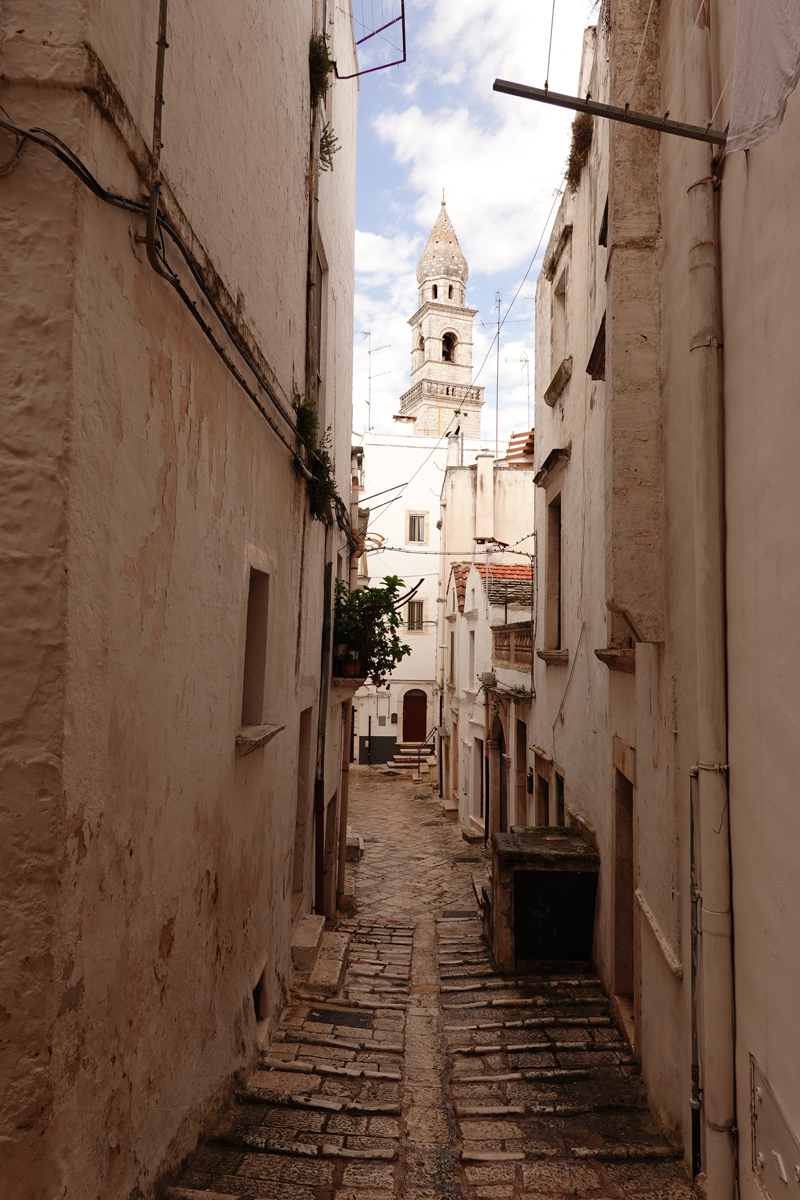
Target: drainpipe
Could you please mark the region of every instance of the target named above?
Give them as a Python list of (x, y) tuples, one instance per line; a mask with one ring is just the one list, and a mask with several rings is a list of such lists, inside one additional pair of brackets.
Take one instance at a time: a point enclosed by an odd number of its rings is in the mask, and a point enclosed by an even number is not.
[[(733, 1200), (736, 1188), (733, 960), (727, 754), (724, 539), (724, 471), (722, 447), (722, 377), (720, 359), (719, 257), (714, 172), (710, 148), (701, 142), (687, 141), (689, 245), (690, 374), (692, 413), (697, 700), (696, 828), (700, 916), (698, 972), (701, 1007), (698, 1028), (701, 1113), (708, 1194), (718, 1200)], [(692, 0), (687, 6), (686, 119), (701, 124), (710, 123), (712, 109), (708, 0)]]
[(318, 914), (324, 914), (324, 857), (325, 835), (325, 755), (331, 664), (333, 563), (329, 556), (329, 548), (332, 539), (330, 527), (326, 527), (325, 543), (324, 599), (318, 722), (317, 749), (314, 794), (315, 833), (315, 876), (314, 911)]

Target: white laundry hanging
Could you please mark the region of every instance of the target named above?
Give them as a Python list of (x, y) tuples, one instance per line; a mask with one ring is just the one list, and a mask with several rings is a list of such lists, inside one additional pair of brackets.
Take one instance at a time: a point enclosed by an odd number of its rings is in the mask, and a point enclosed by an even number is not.
[(788, 98), (800, 80), (800, 0), (738, 0), (738, 17), (730, 123), (726, 149), (728, 153), (753, 147), (778, 131), (782, 122)]

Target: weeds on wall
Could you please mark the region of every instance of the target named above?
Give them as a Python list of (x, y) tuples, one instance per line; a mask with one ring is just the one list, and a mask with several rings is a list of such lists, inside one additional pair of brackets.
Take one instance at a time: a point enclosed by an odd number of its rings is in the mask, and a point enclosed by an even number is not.
[(329, 85), (329, 77), (334, 69), (333, 63), (329, 55), (327, 37), (321, 33), (311, 37), (309, 47), (309, 70), (312, 108), (316, 106), (317, 102), (326, 95)]
[(319, 154), (320, 168), (322, 171), (333, 170), (333, 157), (341, 148), (337, 137), (330, 124), (326, 123), (322, 130), (320, 138), (320, 150)]
[(588, 112), (577, 112), (572, 124), (572, 138), (567, 167), (567, 185), (570, 192), (574, 194), (578, 188), (582, 171), (587, 162), (593, 139), (593, 117)]
[(331, 523), (331, 506), (337, 499), (333, 462), (330, 453), (330, 426), (320, 438), (318, 413), (315, 402), (294, 390), (293, 405), (298, 433), (308, 451), (308, 466), (312, 477), (306, 481), (312, 518), (327, 524)]
[(396, 576), (386, 576), (382, 581), (382, 585), (351, 590), (344, 580), (336, 579), (334, 618), (334, 644), (337, 659), (341, 661), (351, 657), (361, 664), (357, 673), (363, 678), (369, 677), (377, 687), (403, 658), (411, 653), (411, 647), (401, 642), (397, 632), (402, 620), (396, 604), (404, 581)]

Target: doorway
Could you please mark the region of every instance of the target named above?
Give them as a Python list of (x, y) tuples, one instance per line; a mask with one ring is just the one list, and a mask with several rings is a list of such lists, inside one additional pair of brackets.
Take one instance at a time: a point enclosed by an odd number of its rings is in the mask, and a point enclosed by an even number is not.
[(633, 857), (634, 791), (632, 783), (618, 768), (615, 772), (614, 801), (615, 824), (614, 863), (614, 989), (616, 1004), (625, 1030), (633, 1046), (635, 957), (634, 942), (634, 868)]
[(423, 743), (427, 734), (427, 697), (424, 691), (417, 689), (412, 689), (403, 696), (403, 742), (408, 743)]
[(550, 822), (550, 795), (549, 780), (537, 772), (536, 777), (536, 826), (547, 826)]
[(526, 769), (527, 763), (527, 723), (517, 718), (516, 723), (515, 748), (515, 818), (517, 824), (527, 823), (527, 815), (526, 811), (527, 803)]
[(504, 731), (501, 723), (498, 734), (499, 784), (499, 832), (508, 832), (508, 764)]

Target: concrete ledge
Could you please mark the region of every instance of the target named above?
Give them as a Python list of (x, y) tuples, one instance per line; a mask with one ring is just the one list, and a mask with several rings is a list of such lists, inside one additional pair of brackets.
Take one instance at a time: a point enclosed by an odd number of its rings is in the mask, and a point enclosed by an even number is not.
[(302, 971), (312, 971), (316, 964), (324, 933), (325, 919), (322, 915), (309, 914), (301, 918), (293, 934), (291, 946), (292, 961), (295, 969)]

